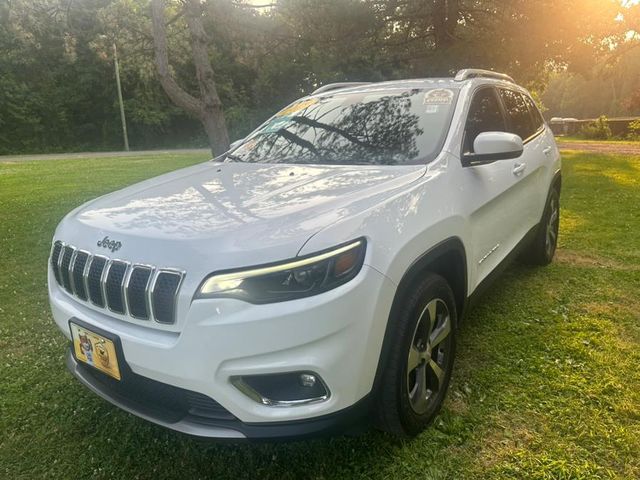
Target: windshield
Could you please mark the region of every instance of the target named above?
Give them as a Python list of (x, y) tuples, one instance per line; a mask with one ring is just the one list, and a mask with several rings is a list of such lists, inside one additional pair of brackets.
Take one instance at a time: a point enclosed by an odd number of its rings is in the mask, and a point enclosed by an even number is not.
[(388, 165), (426, 163), (434, 159), (442, 147), (451, 119), (458, 93), (457, 89), (435, 88), (425, 89), (374, 91), (342, 93), (304, 99), (293, 104), (278, 113), (246, 139), (243, 144), (227, 155), (227, 160), (258, 163), (331, 164), (365, 164)]

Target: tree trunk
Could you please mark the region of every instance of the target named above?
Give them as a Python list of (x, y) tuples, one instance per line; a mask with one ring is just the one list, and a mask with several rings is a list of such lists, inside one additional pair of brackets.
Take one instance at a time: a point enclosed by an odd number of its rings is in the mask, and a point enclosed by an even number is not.
[(454, 32), (457, 25), (459, 13), (459, 0), (434, 0), (433, 5), (433, 23), (436, 49), (442, 49), (447, 48), (453, 44), (454, 38)]
[(185, 10), (187, 23), (189, 30), (192, 53), (201, 98), (196, 98), (184, 90), (175, 80), (171, 74), (168, 57), (164, 8), (164, 0), (152, 0), (151, 6), (155, 60), (158, 75), (163, 89), (172, 102), (200, 120), (207, 135), (213, 156), (218, 156), (229, 149), (229, 139), (222, 107), (216, 88), (213, 69), (208, 56), (206, 36), (201, 19), (201, 6), (198, 0), (185, 0)]

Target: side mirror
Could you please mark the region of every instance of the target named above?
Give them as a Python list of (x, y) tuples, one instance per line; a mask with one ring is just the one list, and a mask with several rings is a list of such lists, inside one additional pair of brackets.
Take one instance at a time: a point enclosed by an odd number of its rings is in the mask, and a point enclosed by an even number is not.
[(523, 142), (520, 136), (511, 133), (503, 132), (485, 132), (478, 135), (474, 141), (474, 153), (464, 154), (462, 160), (463, 167), (487, 164), (500, 160), (516, 158), (520, 157), (523, 152)]

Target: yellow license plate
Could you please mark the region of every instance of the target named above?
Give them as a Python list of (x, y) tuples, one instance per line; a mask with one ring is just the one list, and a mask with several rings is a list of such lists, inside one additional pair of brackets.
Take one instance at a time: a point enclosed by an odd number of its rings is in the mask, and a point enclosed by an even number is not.
[(76, 359), (89, 365), (118, 380), (121, 379), (114, 342), (106, 338), (71, 322), (70, 325), (73, 342), (73, 346)]

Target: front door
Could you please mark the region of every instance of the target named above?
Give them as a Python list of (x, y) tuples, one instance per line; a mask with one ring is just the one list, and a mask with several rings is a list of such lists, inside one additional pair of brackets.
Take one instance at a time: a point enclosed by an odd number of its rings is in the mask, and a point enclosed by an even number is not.
[[(471, 241), (469, 254), (472, 260), (472, 290), (514, 249), (530, 227), (530, 217), (529, 206), (531, 191), (528, 187), (530, 177), (527, 144), (521, 158), (497, 161), (490, 164), (462, 168), (462, 181)], [(512, 125), (498, 93), (494, 87), (486, 86), (476, 91), (471, 101), (466, 121), (462, 154), (473, 153), (473, 142), (480, 133), (491, 131), (513, 131)]]

